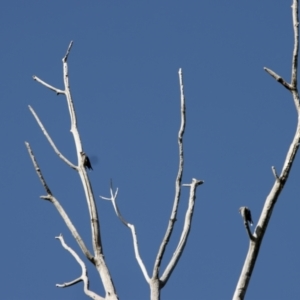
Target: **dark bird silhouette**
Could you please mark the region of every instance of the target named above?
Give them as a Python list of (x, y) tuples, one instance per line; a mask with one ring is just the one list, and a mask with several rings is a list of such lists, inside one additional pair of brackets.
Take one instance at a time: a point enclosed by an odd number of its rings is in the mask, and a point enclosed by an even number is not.
[(253, 223), (250, 209), (247, 207), (241, 207), (240, 206), (239, 211), (241, 214), (245, 222), (249, 222), (252, 227)]
[(83, 166), (87, 169), (93, 170), (92, 166), (91, 165), (90, 161), (88, 157), (85, 153), (85, 152), (82, 151), (81, 153), (83, 164)]

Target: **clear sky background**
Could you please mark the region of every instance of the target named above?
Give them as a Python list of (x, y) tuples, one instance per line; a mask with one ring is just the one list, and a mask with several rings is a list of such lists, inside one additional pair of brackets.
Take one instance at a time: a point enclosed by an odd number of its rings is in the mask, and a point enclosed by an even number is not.
[[(48, 184), (71, 218), (91, 250), (90, 228), (85, 200), (78, 175), (56, 156), (27, 108), (29, 104), (35, 109), (57, 146), (67, 158), (76, 164), (75, 146), (70, 131), (70, 122), (65, 99), (33, 81), (32, 74), (59, 88), (63, 88), (61, 61), (71, 40), (75, 42), (69, 58), (69, 76), (83, 145), (93, 164), (94, 171), (89, 173), (98, 205), (105, 256), (120, 299), (149, 300), (149, 289), (135, 260), (130, 232), (117, 218), (110, 203), (100, 199), (99, 195), (108, 196), (110, 177), (119, 189), (118, 204), (125, 218), (136, 226), (141, 254), (149, 274), (167, 225), (174, 196), (174, 183), (178, 168), (177, 134), (180, 122), (180, 100), (177, 69), (183, 68), (187, 106), (187, 125), (184, 139), (185, 157), (184, 183), (189, 183), (193, 177), (204, 180), (205, 184), (199, 187), (191, 232), (184, 252), (166, 287), (162, 291), (162, 299), (231, 299), (250, 243), (237, 208), (244, 205), (250, 207), (255, 225), (274, 180), (271, 170), (273, 165), (280, 171), (295, 130), (297, 118), (291, 94), (262, 70), (265, 65), (290, 81), (293, 41), (291, 1), (207, 1), (103, 1), (99, 0), (77, 1), (12, 1), (3, 2), (0, 9), (1, 59), (0, 79), (1, 91), (0, 131), (1, 141), (1, 196), (0, 223), (1, 245), (0, 299), (86, 299), (81, 284), (65, 289), (56, 288), (55, 284), (72, 280), (80, 275), (80, 267), (54, 237), (62, 233), (67, 243), (83, 256), (53, 205), (40, 199), (45, 193), (38, 179), (23, 142), (30, 142)], [(300, 299), (299, 225), (300, 161), (297, 157), (288, 181), (276, 206), (267, 230), (246, 296), (251, 300)], [(179, 238), (187, 205), (188, 189), (184, 189), (176, 228), (163, 262), (162, 271), (171, 257)], [(103, 295), (102, 285), (91, 264), (87, 262), (90, 271), (91, 289)]]

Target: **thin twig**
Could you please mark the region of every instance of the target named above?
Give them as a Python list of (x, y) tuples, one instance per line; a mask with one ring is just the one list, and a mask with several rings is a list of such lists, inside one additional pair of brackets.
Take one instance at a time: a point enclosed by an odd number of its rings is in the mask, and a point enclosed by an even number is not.
[(113, 191), (112, 181), (111, 180), (110, 189), (110, 194), (111, 196), (109, 198), (101, 196), (99, 197), (101, 198), (112, 202), (115, 212), (120, 221), (127, 227), (131, 230), (132, 237), (133, 239), (133, 243), (135, 254), (135, 256), (143, 274), (147, 282), (150, 283), (150, 279), (148, 273), (140, 255), (139, 250), (136, 232), (133, 224), (131, 224), (124, 219), (117, 205), (116, 201), (118, 193), (118, 189), (117, 187), (115, 194)]
[(279, 178), (279, 177), (274, 166), (271, 167), (272, 171), (272, 172), (276, 180), (280, 179)]
[(65, 91), (58, 89), (45, 82), (36, 76), (34, 74), (33, 79), (36, 81), (48, 88), (53, 91), (58, 95), (61, 94), (65, 94)]
[(273, 71), (271, 69), (264, 67), (264, 70), (269, 74), (277, 81), (280, 83), (286, 88), (290, 91), (293, 89), (291, 85), (284, 80), (283, 78)]
[(39, 167), (29, 143), (27, 142), (25, 142), (25, 145), (28, 151), (30, 157), (34, 166), (34, 168), (45, 190), (48, 195), (52, 195), (52, 193), (45, 180)]
[(63, 66), (63, 76), (65, 91), (71, 122), (71, 132), (73, 135), (74, 140), (77, 154), (79, 170), (78, 174), (79, 174), (85, 194), (89, 212), (92, 236), (92, 242), (94, 253), (95, 260), (95, 264), (100, 275), (106, 294), (109, 295), (110, 299), (118, 299), (116, 292), (110, 273), (105, 262), (100, 232), (100, 224), (92, 187), (82, 159), (82, 154), (83, 150), (79, 132), (77, 126), (77, 121), (74, 104), (72, 98), (70, 86), (68, 69), (68, 65), (67, 61), (73, 44), (72, 40), (69, 45), (66, 53), (62, 60)]
[(70, 53), (71, 49), (73, 45), (73, 41), (71, 41), (69, 45), (65, 55), (62, 60), (63, 62), (67, 62), (68, 57)]
[(29, 104), (29, 109), (35, 118), (42, 131), (46, 137), (56, 154), (68, 165), (72, 168), (76, 170), (78, 170), (78, 168), (73, 164), (64, 156), (61, 153), (57, 148), (54, 142), (53, 141), (45, 128), (37, 115), (32, 107)]

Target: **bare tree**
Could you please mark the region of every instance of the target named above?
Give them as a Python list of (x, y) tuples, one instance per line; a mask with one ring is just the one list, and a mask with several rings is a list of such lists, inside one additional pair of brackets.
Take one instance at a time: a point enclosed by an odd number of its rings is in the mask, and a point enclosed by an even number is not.
[[(88, 157), (83, 150), (79, 132), (77, 126), (77, 121), (69, 83), (68, 64), (67, 62), (73, 42), (71, 42), (65, 55), (62, 60), (63, 66), (64, 91), (54, 87), (33, 75), (33, 79), (53, 91), (58, 95), (65, 95), (67, 101), (71, 122), (71, 132), (74, 139), (78, 162), (77, 165), (70, 162), (58, 149), (35, 112), (32, 107), (28, 106), (30, 110), (47, 139), (55, 152), (69, 167), (78, 172), (84, 190), (90, 217), (93, 253), (90, 252), (65, 211), (59, 201), (55, 198), (48, 185), (37, 162), (29, 143), (25, 143), (37, 174), (46, 192), (41, 198), (50, 201), (57, 209), (79, 246), (85, 256), (96, 268), (99, 274), (104, 287), (105, 292), (105, 296), (100, 296), (89, 289), (89, 280), (87, 268), (77, 253), (66, 244), (62, 235), (55, 237), (60, 240), (62, 245), (76, 260), (81, 267), (82, 275), (70, 282), (55, 285), (58, 287), (68, 287), (82, 281), (84, 284), (84, 292), (93, 299), (118, 299), (117, 293), (115, 288), (107, 266), (105, 262), (100, 231), (100, 222), (98, 217), (97, 208), (91, 184), (86, 169), (92, 169), (90, 161)], [(161, 290), (167, 283), (183, 252), (190, 231), (196, 196), (197, 187), (203, 183), (203, 180), (192, 179), (191, 183), (186, 184), (182, 184), (182, 179), (184, 164), (183, 137), (185, 130), (186, 114), (182, 69), (179, 69), (179, 78), (181, 101), (181, 123), (178, 135), (179, 155), (179, 165), (178, 172), (175, 184), (175, 196), (171, 213), (166, 231), (164, 237), (158, 250), (151, 275), (148, 272), (139, 253), (138, 242), (134, 225), (126, 221), (122, 216), (116, 203), (118, 189), (114, 191), (111, 182), (110, 193), (110, 197), (100, 197), (103, 199), (110, 200), (118, 217), (122, 222), (126, 226), (131, 230), (135, 255), (137, 261), (146, 280), (149, 285), (152, 300), (159, 299)], [(160, 274), (160, 267), (167, 246), (172, 234), (177, 216), (177, 212), (180, 199), (182, 186), (187, 186), (190, 190), (189, 200), (181, 235), (173, 255), (164, 271)]]
[[(30, 145), (26, 141), (26, 146), (33, 163), (36, 172), (46, 192), (41, 198), (50, 201), (57, 209), (85, 256), (95, 267), (99, 274), (106, 294), (101, 296), (90, 290), (88, 272), (85, 264), (74, 250), (66, 244), (62, 235), (57, 237), (61, 244), (76, 260), (81, 267), (82, 273), (79, 277), (69, 282), (57, 285), (57, 287), (68, 287), (82, 281), (85, 293), (92, 299), (119, 299), (104, 258), (100, 229), (100, 223), (92, 187), (88, 176), (87, 169), (93, 169), (90, 161), (83, 149), (77, 125), (75, 110), (69, 83), (68, 64), (67, 62), (73, 43), (71, 42), (63, 59), (63, 67), (64, 89), (62, 90), (54, 87), (35, 76), (34, 80), (53, 91), (58, 95), (65, 95), (68, 105), (71, 123), (71, 132), (74, 139), (77, 156), (77, 165), (70, 162), (58, 149), (46, 130), (33, 108), (29, 106), (31, 112), (55, 152), (69, 167), (78, 172), (85, 193), (90, 219), (93, 252), (89, 250), (60, 203), (51, 191), (36, 160)], [(152, 272), (148, 272), (139, 251), (138, 239), (134, 225), (128, 222), (119, 210), (117, 203), (118, 189), (114, 190), (111, 180), (110, 197), (100, 196), (102, 199), (110, 201), (118, 218), (125, 226), (129, 228), (132, 236), (134, 252), (138, 264), (146, 281), (149, 285), (151, 300), (160, 299), (161, 289), (166, 285), (184, 250), (190, 232), (196, 196), (197, 186), (204, 184), (202, 180), (192, 179), (190, 183), (181, 183), (184, 169), (184, 161), (183, 140), (186, 122), (186, 112), (182, 70), (179, 68), (179, 74), (181, 122), (178, 134), (179, 158), (179, 165), (175, 185), (175, 195), (172, 209), (167, 228), (157, 253)], [(300, 139), (300, 107), (297, 83), (298, 54), (299, 50), (299, 33), (298, 0), (293, 0), (292, 11), (294, 31), (294, 47), (292, 61), (292, 74), (290, 83), (268, 68), (263, 69), (291, 92), (298, 116), (298, 122), (295, 134), (286, 156), (281, 172), (277, 174), (276, 167), (271, 167), (274, 177), (274, 183), (267, 197), (258, 222), (253, 233), (249, 225), (253, 225), (250, 208), (243, 206), (240, 210), (249, 240), (249, 249), (233, 296), (233, 300), (244, 299), (248, 286), (271, 215), (280, 194), (286, 183), (299, 147)], [(168, 244), (172, 235), (177, 215), (178, 207), (180, 200), (182, 187), (189, 187), (190, 194), (184, 222), (180, 237), (173, 255), (164, 270), (160, 271), (161, 264)]]
[(292, 11), (294, 34), (294, 46), (292, 60), (291, 83), (289, 83), (276, 73), (265, 66), (264, 70), (291, 92), (294, 102), (298, 117), (298, 121), (295, 134), (286, 156), (281, 172), (278, 174), (274, 166), (272, 166), (272, 170), (274, 177), (274, 183), (267, 197), (258, 222), (253, 234), (251, 232), (249, 228), (249, 212), (251, 220), (251, 214), (249, 209), (245, 207), (241, 207), (241, 212), (250, 241), (249, 248), (240, 277), (235, 290), (233, 298), (235, 300), (244, 299), (247, 289), (259, 252), (261, 244), (274, 208), (278, 198), (286, 183), (299, 147), (300, 139), (300, 106), (298, 89), (297, 84), (298, 55), (299, 49), (299, 28), (298, 5), (298, 0), (293, 0)]

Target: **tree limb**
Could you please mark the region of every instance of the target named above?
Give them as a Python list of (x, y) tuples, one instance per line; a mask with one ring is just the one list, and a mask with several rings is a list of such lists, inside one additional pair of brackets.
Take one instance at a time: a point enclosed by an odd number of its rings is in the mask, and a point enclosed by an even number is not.
[(159, 271), (162, 259), (173, 230), (176, 219), (177, 213), (181, 192), (181, 186), (183, 171), (184, 160), (183, 149), (183, 137), (185, 129), (186, 115), (184, 90), (183, 87), (183, 81), (182, 70), (179, 68), (179, 77), (181, 100), (181, 122), (178, 135), (179, 155), (179, 164), (178, 171), (175, 183), (175, 196), (169, 221), (166, 232), (157, 254), (153, 269), (153, 273), (151, 278), (149, 278), (145, 267), (139, 255), (138, 246), (134, 225), (127, 222), (122, 216), (116, 204), (116, 200), (118, 189), (114, 195), (111, 183), (110, 191), (111, 197), (109, 198), (99, 196), (103, 199), (108, 200), (112, 202), (116, 214), (123, 224), (131, 229), (133, 240), (136, 258), (146, 280), (150, 284), (151, 300), (156, 300), (160, 298), (160, 290), (166, 283), (180, 258), (185, 246), (190, 230), (196, 196), (196, 189), (199, 185), (204, 184), (202, 180), (193, 179), (191, 184), (186, 184), (183, 186), (190, 186), (190, 192), (189, 203), (181, 236), (176, 249), (165, 271), (160, 280), (159, 275)]
[(300, 139), (300, 109), (299, 96), (297, 84), (298, 55), (299, 49), (299, 30), (298, 7), (298, 0), (293, 0), (292, 10), (294, 30), (294, 45), (292, 65), (292, 78), (290, 86), (298, 116), (298, 122), (295, 134), (286, 156), (279, 178), (275, 174), (275, 181), (271, 190), (267, 197), (262, 211), (256, 229), (255, 227), (256, 240), (250, 242), (249, 248), (242, 271), (233, 296), (233, 300), (240, 300), (244, 299), (250, 280), (260, 248), (266, 230), (274, 208), (278, 198), (287, 180), (299, 147)]
[(58, 95), (61, 94), (65, 94), (65, 91), (63, 91), (54, 87), (47, 83), (42, 80), (36, 76), (34, 74), (33, 79), (36, 81), (48, 88), (53, 91)]
[(133, 239), (133, 243), (135, 254), (136, 259), (140, 267), (145, 279), (149, 284), (150, 282), (150, 278), (143, 262), (140, 255), (139, 250), (136, 232), (133, 224), (131, 224), (124, 219), (116, 203), (116, 199), (118, 194), (118, 190), (117, 188), (115, 193), (113, 192), (112, 181), (111, 182), (110, 191), (111, 197), (109, 198), (101, 196), (99, 197), (105, 200), (108, 200), (112, 202), (115, 212), (117, 216), (123, 224), (131, 230), (132, 237)]
[(56, 208), (72, 234), (82, 251), (89, 260), (95, 265), (94, 258), (85, 245), (81, 237), (77, 231), (75, 227), (69, 218), (67, 214), (59, 202), (53, 195), (45, 180), (41, 170), (39, 167), (29, 143), (25, 142), (28, 151), (36, 172), (47, 194), (46, 196), (40, 196), (40, 198), (50, 201)]
[(179, 164), (177, 177), (175, 183), (175, 196), (172, 210), (171, 214), (164, 238), (163, 239), (159, 248), (155, 261), (153, 269), (153, 277), (158, 279), (159, 274), (159, 270), (162, 260), (164, 254), (168, 243), (172, 234), (176, 220), (177, 212), (180, 199), (181, 191), (181, 185), (183, 173), (184, 161), (183, 138), (185, 130), (186, 120), (186, 111), (184, 91), (183, 78), (182, 69), (180, 68), (178, 73), (179, 77), (181, 112), (181, 122), (178, 134), (179, 159)]
[(181, 236), (176, 249), (170, 261), (160, 279), (161, 283), (161, 288), (164, 287), (176, 266), (182, 254), (187, 241), (188, 236), (190, 232), (192, 219), (193, 215), (195, 202), (196, 198), (196, 190), (198, 186), (204, 183), (204, 181), (195, 179), (193, 179), (191, 184), (190, 185), (190, 193), (188, 207), (186, 213), (184, 224)]
[(89, 283), (88, 272), (86, 267), (84, 263), (73, 249), (66, 244), (62, 235), (58, 235), (60, 236), (54, 237), (59, 240), (64, 248), (74, 257), (80, 266), (82, 271), (82, 272), (81, 276), (74, 280), (70, 282), (68, 282), (61, 284), (56, 284), (57, 287), (65, 288), (76, 284), (79, 282), (83, 281), (84, 287), (84, 291), (86, 295), (93, 299), (99, 300), (103, 300), (106, 299), (102, 297), (93, 292), (89, 289)]
[(69, 45), (66, 53), (62, 60), (63, 66), (64, 91), (59, 90), (46, 83), (34, 76), (35, 80), (59, 94), (62, 93), (66, 96), (67, 103), (71, 121), (71, 132), (73, 136), (75, 144), (78, 162), (78, 166), (76, 168), (80, 177), (85, 194), (89, 212), (92, 237), (92, 242), (94, 253), (94, 263), (101, 278), (106, 294), (107, 299), (118, 299), (113, 282), (105, 262), (102, 245), (100, 231), (100, 226), (97, 209), (91, 184), (86, 171), (82, 154), (83, 153), (82, 145), (79, 132), (77, 128), (77, 122), (75, 110), (71, 94), (67, 61), (73, 44), (72, 40)]

